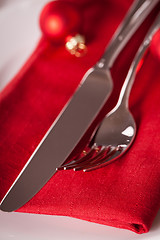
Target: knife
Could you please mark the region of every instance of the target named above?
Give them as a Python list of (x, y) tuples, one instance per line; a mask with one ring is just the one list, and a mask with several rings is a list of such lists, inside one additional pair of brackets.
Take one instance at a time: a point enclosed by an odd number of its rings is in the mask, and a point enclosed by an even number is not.
[(0, 209), (8, 212), (16, 210), (30, 200), (47, 182), (54, 174), (59, 166), (66, 160), (77, 145), (107, 100), (111, 93), (113, 86), (111, 75), (109, 70), (118, 55), (128, 41), (151, 11), (160, 0), (141, 0), (134, 2), (123, 21), (111, 40), (110, 43), (100, 61), (86, 73), (76, 91), (45, 135), (29, 159), (4, 197), (1, 202)]

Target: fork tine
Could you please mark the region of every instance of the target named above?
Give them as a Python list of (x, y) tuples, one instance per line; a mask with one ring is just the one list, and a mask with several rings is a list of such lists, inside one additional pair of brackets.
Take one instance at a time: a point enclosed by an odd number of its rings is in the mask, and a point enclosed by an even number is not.
[(77, 163), (77, 160), (75, 163), (64, 167), (63, 170), (67, 170), (72, 169), (79, 167), (80, 169), (81, 166), (85, 166), (88, 165), (89, 162), (93, 160), (94, 160), (97, 155), (100, 155), (104, 152), (100, 150), (102, 149), (102, 148), (97, 152), (93, 152), (96, 153), (96, 156), (93, 154), (91, 157), (83, 158), (83, 161)]
[(119, 151), (120, 152), (122, 151), (122, 147), (116, 146), (118, 147), (114, 147), (114, 149), (112, 149), (110, 153), (103, 158), (97, 163), (93, 165), (92, 163), (91, 165), (84, 168), (83, 169), (84, 172), (88, 172), (94, 170), (104, 167), (112, 162), (113, 158), (115, 161), (119, 155)]
[(110, 150), (111, 147), (110, 146), (104, 147), (106, 146), (102, 146), (101, 150), (96, 154), (96, 156), (90, 159), (87, 160), (89, 161), (85, 161), (85, 162), (81, 164), (76, 164), (78, 165), (74, 166), (73, 170), (76, 171), (82, 170), (87, 167), (89, 166), (93, 166), (91, 165), (94, 164), (98, 162), (106, 156)]
[(80, 163), (84, 161), (88, 158), (92, 156), (95, 152), (96, 150), (97, 152), (97, 146), (95, 143), (90, 150), (86, 153), (85, 154), (85, 155), (79, 158), (72, 159), (74, 160), (72, 161), (67, 164), (66, 164), (62, 166), (66, 166), (77, 163)]
[(91, 149), (87, 154), (83, 156), (72, 160), (72, 161), (62, 165), (60, 166), (62, 167), (58, 168), (58, 170), (63, 169), (65, 169), (71, 166), (77, 164), (75, 163), (80, 163), (84, 161), (85, 161), (86, 158), (91, 157), (94, 151), (94, 149)]
[(94, 144), (88, 152), (83, 156), (79, 158), (76, 158), (69, 162), (70, 163), (63, 164), (56, 170), (65, 170), (70, 169), (79, 164), (85, 161), (88, 161), (86, 160), (92, 158), (92, 157), (97, 150), (98, 148), (96, 144)]
[(77, 166), (83, 164), (83, 163), (88, 161), (88, 160), (92, 159), (93, 155), (94, 157), (95, 149), (91, 149), (93, 150), (88, 154), (79, 159), (76, 159), (78, 160), (74, 162), (76, 163), (69, 164), (66, 166), (64, 166), (64, 170), (67, 170), (72, 169)]
[(88, 163), (95, 159), (97, 156), (97, 155), (101, 156), (103, 152), (103, 150), (101, 150), (102, 148), (97, 152), (96, 151), (93, 153), (96, 153), (96, 155), (93, 154), (90, 158), (89, 155), (87, 158), (83, 159), (83, 161), (77, 163), (77, 161), (75, 162), (76, 163), (65, 167), (64, 166), (64, 170), (74, 169), (75, 168), (88, 165)]

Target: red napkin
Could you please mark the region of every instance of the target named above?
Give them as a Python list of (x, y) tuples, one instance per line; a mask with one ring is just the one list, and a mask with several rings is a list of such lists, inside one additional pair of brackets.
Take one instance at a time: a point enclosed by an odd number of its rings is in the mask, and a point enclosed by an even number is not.
[[(160, 206), (160, 152), (159, 148), (160, 114), (159, 98), (160, 78), (159, 58), (152, 53), (155, 51), (149, 51), (145, 58), (144, 64), (138, 73), (130, 96), (130, 108), (135, 118), (137, 125), (137, 135), (133, 145), (125, 155), (106, 167), (88, 173), (69, 171), (59, 171), (49, 181), (30, 201), (17, 211), (21, 212), (69, 216), (98, 223), (131, 230), (140, 233), (148, 232)], [(1, 200), (7, 191), (43, 136), (74, 92), (85, 72), (99, 59), (110, 39), (132, 2), (123, 0), (82, 0), (77, 3), (84, 10), (83, 28), (87, 41), (88, 53), (83, 57), (77, 58), (69, 54), (63, 45), (57, 46), (42, 38), (36, 49), (25, 65), (0, 94), (0, 198)], [(159, 8), (158, 6), (141, 27), (114, 64), (112, 71), (115, 87), (112, 95), (98, 118), (94, 124), (98, 122), (115, 104), (119, 90), (126, 75), (128, 68), (138, 46)], [(89, 131), (85, 136), (76, 150), (83, 148), (89, 136)]]

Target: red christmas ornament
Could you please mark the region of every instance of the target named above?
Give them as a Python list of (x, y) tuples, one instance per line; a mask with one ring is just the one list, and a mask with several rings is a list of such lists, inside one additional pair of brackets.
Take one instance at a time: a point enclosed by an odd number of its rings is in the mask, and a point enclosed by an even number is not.
[(54, 1), (49, 3), (48, 3), (43, 9), (40, 15), (40, 26), (42, 31), (44, 35), (52, 41), (54, 42), (65, 41), (66, 37), (69, 35), (74, 35), (78, 32), (80, 31), (81, 19), (81, 15), (77, 7), (73, 4), (69, 2), (63, 1)]

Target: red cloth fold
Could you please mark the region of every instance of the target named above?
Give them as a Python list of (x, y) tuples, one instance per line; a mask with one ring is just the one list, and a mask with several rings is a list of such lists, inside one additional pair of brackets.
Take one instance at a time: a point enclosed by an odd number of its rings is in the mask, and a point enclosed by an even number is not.
[[(129, 229), (138, 233), (148, 232), (160, 206), (160, 151), (158, 146), (160, 138), (159, 133), (160, 109), (159, 102), (160, 76), (159, 59), (153, 55), (153, 51), (149, 51), (145, 58), (144, 64), (138, 73), (130, 96), (130, 108), (135, 118), (137, 125), (137, 134), (134, 143), (128, 152), (116, 161), (106, 167), (88, 173), (69, 171), (59, 171), (49, 181), (31, 200), (17, 211), (23, 212), (69, 216), (121, 228)], [(25, 65), (0, 94), (0, 198), (1, 200), (9, 188), (45, 133), (74, 92), (85, 72), (99, 59), (112, 35), (128, 9), (132, 1), (116, 0), (112, 1), (106, 0), (86, 0), (77, 2), (84, 11), (84, 31), (87, 39), (88, 53), (82, 58), (73, 57), (66, 51), (64, 46), (55, 46), (42, 38), (32, 55)], [(139, 43), (151, 22), (159, 9), (156, 9), (145, 22), (116, 61), (112, 70), (115, 88), (112, 95), (95, 123), (99, 121), (114, 105), (117, 99), (117, 95)], [(89, 135), (89, 131), (85, 136), (76, 150), (84, 147), (85, 142)]]

